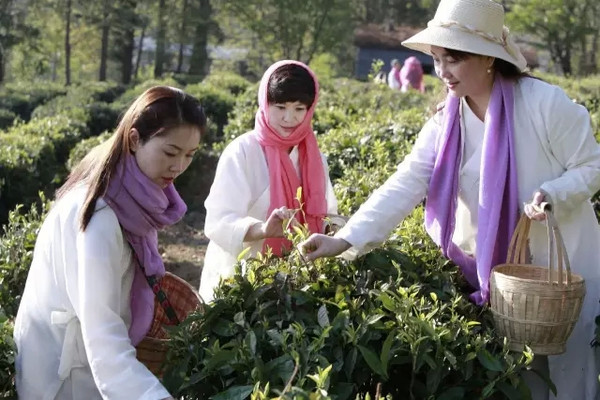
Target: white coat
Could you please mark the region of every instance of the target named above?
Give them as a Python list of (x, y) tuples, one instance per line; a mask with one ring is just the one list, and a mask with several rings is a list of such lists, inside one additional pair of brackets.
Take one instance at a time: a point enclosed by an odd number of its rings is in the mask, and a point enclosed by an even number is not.
[[(256, 223), (265, 222), (268, 217), (267, 213), (270, 205), (269, 174), (267, 163), (262, 147), (254, 135), (248, 132), (232, 141), (223, 152), (218, 163), (213, 184), (205, 203), (207, 213), (204, 227), (206, 236), (210, 239), (204, 261), (199, 292), (205, 302), (210, 302), (213, 298), (213, 292), (220, 279), (232, 276), (239, 253), (246, 248), (251, 247), (245, 257), (252, 257), (262, 251), (263, 240), (245, 243), (243, 239), (250, 227)], [(337, 202), (329, 177), (326, 159), (322, 155), (322, 159), (326, 181), (327, 214), (337, 214)], [(290, 157), (299, 177), (298, 149), (296, 145), (290, 153)]]
[[(563, 355), (549, 356), (550, 377), (558, 388), (558, 399), (569, 400), (577, 399), (594, 400), (598, 395), (599, 356), (596, 349), (592, 349), (589, 344), (594, 335), (594, 319), (600, 312), (600, 231), (590, 199), (600, 188), (600, 148), (593, 135), (589, 114), (585, 108), (572, 102), (561, 89), (532, 78), (523, 78), (515, 85), (514, 100), (514, 137), (517, 168), (519, 205), (530, 202), (535, 191), (542, 189), (546, 194), (546, 198), (552, 205), (562, 233), (573, 271), (586, 279), (587, 292), (580, 317), (567, 344), (567, 350)], [(429, 120), (423, 128), (411, 152), (399, 166), (397, 170), (361, 207), (336, 236), (344, 239), (354, 246), (344, 256), (351, 256), (370, 249), (387, 239), (388, 235), (426, 195), (432, 171), (441, 130), (441, 116)], [(473, 253), (475, 249), (474, 235), (476, 231), (479, 182), (479, 165), (463, 161), (459, 179), (459, 203), (453, 241), (467, 252)], [(546, 227), (541, 223), (533, 222), (530, 234), (530, 245), (535, 265), (547, 265), (547, 240)], [(462, 138), (463, 145), (470, 142)]]
[(127, 333), (131, 320), (130, 309), (130, 292), (134, 273), (130, 248), (123, 235), (115, 213), (102, 199), (98, 200), (95, 214), (84, 232), (79, 229), (79, 216), (86, 192), (85, 186), (73, 190), (56, 203), (45, 219), (36, 242), (34, 256), (15, 323), (14, 336), (18, 352), (16, 360), (16, 384), (19, 398), (23, 400), (137, 399), (154, 400), (168, 398), (169, 394), (159, 381), (136, 357), (136, 352)]
[(391, 89), (400, 90), (402, 85), (402, 83), (397, 79), (396, 78), (395, 74), (396, 70), (393, 66), (391, 70), (388, 74), (388, 79), (387, 77), (388, 85)]

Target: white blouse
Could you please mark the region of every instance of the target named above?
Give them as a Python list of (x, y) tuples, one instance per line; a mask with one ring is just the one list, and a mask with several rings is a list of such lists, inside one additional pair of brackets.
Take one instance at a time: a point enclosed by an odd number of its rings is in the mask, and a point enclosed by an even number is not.
[(29, 400), (130, 399), (143, 399), (154, 400), (168, 398), (169, 394), (159, 381), (136, 357), (136, 352), (127, 333), (131, 322), (130, 307), (130, 292), (134, 273), (130, 248), (123, 235), (115, 213), (102, 199), (98, 200), (95, 213), (84, 233), (79, 229), (79, 216), (86, 193), (86, 188), (81, 187), (73, 190), (56, 203), (45, 219), (36, 242), (33, 259), (15, 323), (14, 336), (18, 352), (16, 357), (17, 389), (20, 399)]
[(478, 218), (478, 212), (480, 169), (485, 124), (472, 111), (465, 100), (461, 99), (460, 105), (461, 109), (461, 132), (465, 133), (461, 136), (462, 146), (462, 161), (459, 173), (459, 187), (455, 217), (455, 230), (451, 240), (466, 253), (471, 255), (475, 255)]
[[(220, 278), (232, 276), (238, 255), (246, 248), (251, 248), (246, 254), (246, 258), (254, 256), (262, 250), (263, 240), (248, 242), (242, 241), (248, 230), (253, 224), (266, 221), (270, 203), (269, 172), (266, 159), (262, 147), (253, 134), (248, 132), (232, 141), (225, 149), (220, 157), (211, 189), (205, 203), (207, 213), (205, 223), (205, 234), (210, 240), (206, 253), (200, 283), (200, 294), (205, 302), (213, 300), (213, 290), (218, 285)], [(326, 180), (327, 214), (337, 214), (337, 202), (329, 177), (326, 159), (322, 155), (322, 159)], [(298, 158), (299, 154), (297, 146), (288, 154), (300, 178), (301, 174)]]

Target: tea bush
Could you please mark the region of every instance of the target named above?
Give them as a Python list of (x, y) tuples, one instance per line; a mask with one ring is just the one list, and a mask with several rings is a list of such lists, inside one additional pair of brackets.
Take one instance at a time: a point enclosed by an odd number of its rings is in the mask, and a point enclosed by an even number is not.
[(60, 114), (85, 124), (90, 136), (95, 136), (107, 130), (113, 129), (117, 124), (118, 118), (121, 111), (110, 105), (107, 101), (112, 101), (125, 90), (121, 85), (98, 82), (93, 84), (82, 86), (76, 86), (70, 87), (67, 93), (63, 96), (59, 96), (44, 104), (36, 108), (32, 114), (33, 118), (40, 118), (52, 116)]
[(211, 136), (214, 140), (222, 136), (223, 128), (227, 122), (228, 114), (232, 111), (235, 104), (235, 100), (234, 96), (225, 90), (220, 88), (216, 85), (214, 86), (203, 82), (201, 83), (186, 86), (185, 91), (199, 100), (203, 107), (207, 116), (214, 125), (214, 131)]
[(222, 90), (224, 90), (235, 96), (244, 92), (251, 84), (251, 82), (241, 76), (231, 72), (225, 71), (218, 71), (212, 73), (205, 78), (202, 82), (204, 84), (216, 87)]
[(0, 308), (0, 398), (3, 399), (17, 400), (17, 395), (14, 385), (15, 367), (14, 365), (16, 349), (13, 339), (13, 324), (11, 320), (6, 317)]
[(68, 160), (66, 164), (67, 169), (70, 171), (87, 155), (91, 149), (109, 139), (112, 135), (112, 131), (107, 131), (99, 135), (84, 139), (78, 143), (71, 149)]
[[(234, 277), (223, 282), (219, 288), (214, 302), (171, 331), (171, 348), (163, 381), (172, 393), (185, 399), (217, 398), (245, 398), (231, 396), (232, 392), (246, 391), (247, 395), (256, 388), (267, 384), (274, 394), (279, 395), (288, 388), (283, 398), (313, 398), (308, 394), (316, 391), (336, 399), (345, 399), (376, 392), (378, 385), (381, 392), (394, 398), (435, 399), (490, 398), (496, 394), (513, 399), (526, 398), (527, 392), (518, 374), (531, 355), (510, 353), (495, 337), (489, 326), (480, 323), (485, 311), (471, 304), (456, 287), (451, 275), (442, 269), (432, 269), (417, 258), (407, 256), (396, 247), (389, 245), (373, 251), (353, 262), (330, 258), (307, 264), (297, 252), (283, 259), (264, 257), (243, 261)], [(325, 372), (327, 379), (321, 388), (314, 379)]]
[(37, 201), (25, 213), (22, 206), (18, 206), (9, 213), (8, 223), (2, 229), (3, 233), (0, 237), (0, 310), (9, 318), (15, 318), (19, 306), (30, 264), (33, 258), (33, 251), (38, 232), (45, 216), (49, 210), (51, 204), (41, 192)]
[(8, 83), (0, 89), (0, 108), (8, 109), (25, 121), (29, 120), (34, 109), (40, 105), (45, 103), (55, 97), (66, 94), (65, 85), (49, 82), (18, 82), (16, 83)]
[(17, 115), (13, 112), (7, 109), (0, 108), (0, 130), (2, 130), (6, 128), (11, 126), (17, 118)]

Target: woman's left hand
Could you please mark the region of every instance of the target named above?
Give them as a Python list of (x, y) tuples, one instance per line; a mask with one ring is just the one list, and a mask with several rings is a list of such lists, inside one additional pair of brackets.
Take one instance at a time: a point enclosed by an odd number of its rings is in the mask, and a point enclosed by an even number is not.
[(544, 202), (545, 198), (544, 194), (538, 191), (534, 195), (532, 202), (524, 205), (524, 211), (527, 216), (531, 219), (539, 221), (542, 221), (546, 219), (546, 215), (544, 211), (541, 206), (541, 203)]

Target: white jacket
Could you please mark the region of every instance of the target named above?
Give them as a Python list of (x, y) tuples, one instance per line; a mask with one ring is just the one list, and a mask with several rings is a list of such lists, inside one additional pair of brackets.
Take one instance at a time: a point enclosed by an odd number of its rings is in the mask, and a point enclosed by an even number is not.
[[(249, 131), (232, 141), (225, 149), (220, 157), (211, 189), (205, 203), (207, 213), (204, 227), (206, 236), (210, 239), (204, 261), (199, 292), (205, 302), (213, 300), (213, 290), (218, 285), (220, 278), (232, 276), (238, 254), (247, 247), (251, 248), (245, 257), (251, 257), (262, 251), (263, 240), (245, 243), (243, 239), (252, 224), (266, 221), (270, 203), (269, 174), (266, 158), (261, 145)], [(337, 214), (337, 203), (329, 177), (326, 159), (322, 155), (322, 160), (326, 177), (327, 214)], [(290, 157), (300, 177), (297, 146), (291, 150)]]
[[(600, 148), (593, 135), (589, 114), (585, 108), (572, 102), (560, 88), (532, 78), (523, 78), (515, 86), (514, 99), (514, 136), (517, 165), (519, 204), (530, 202), (535, 191), (541, 189), (548, 194), (547, 199), (553, 206), (565, 243), (573, 271), (585, 277), (587, 292), (580, 318), (567, 344), (567, 353), (549, 357), (551, 379), (557, 385), (559, 399), (596, 399), (598, 392), (599, 358), (589, 344), (594, 334), (594, 319), (600, 312), (600, 231), (590, 199), (600, 188)], [(411, 152), (385, 184), (378, 188), (341, 230), (335, 235), (348, 241), (354, 246), (346, 255), (367, 251), (387, 239), (389, 234), (413, 209), (426, 195), (441, 132), (440, 115), (428, 120), (422, 130)], [(463, 205), (471, 205), (471, 215), (477, 216), (479, 169), (462, 168), (459, 181)], [(541, 223), (533, 222), (530, 234), (530, 244), (535, 265), (547, 265), (547, 236), (545, 226)], [(458, 236), (457, 231), (471, 232), (465, 219), (458, 219), (453, 241), (467, 251), (475, 250), (464, 248), (465, 243), (473, 243)]]
[(44, 221), (36, 242), (33, 260), (14, 326), (14, 336), (18, 351), (16, 362), (17, 378), (16, 382), (19, 398), (24, 400), (137, 399), (154, 400), (168, 398), (169, 394), (156, 377), (139, 360), (127, 334), (130, 323), (130, 294), (134, 271), (129, 246), (125, 240), (114, 212), (103, 200), (99, 200), (95, 212), (85, 232), (81, 232), (79, 225), (80, 212), (87, 188), (80, 187), (72, 191), (56, 203)]

